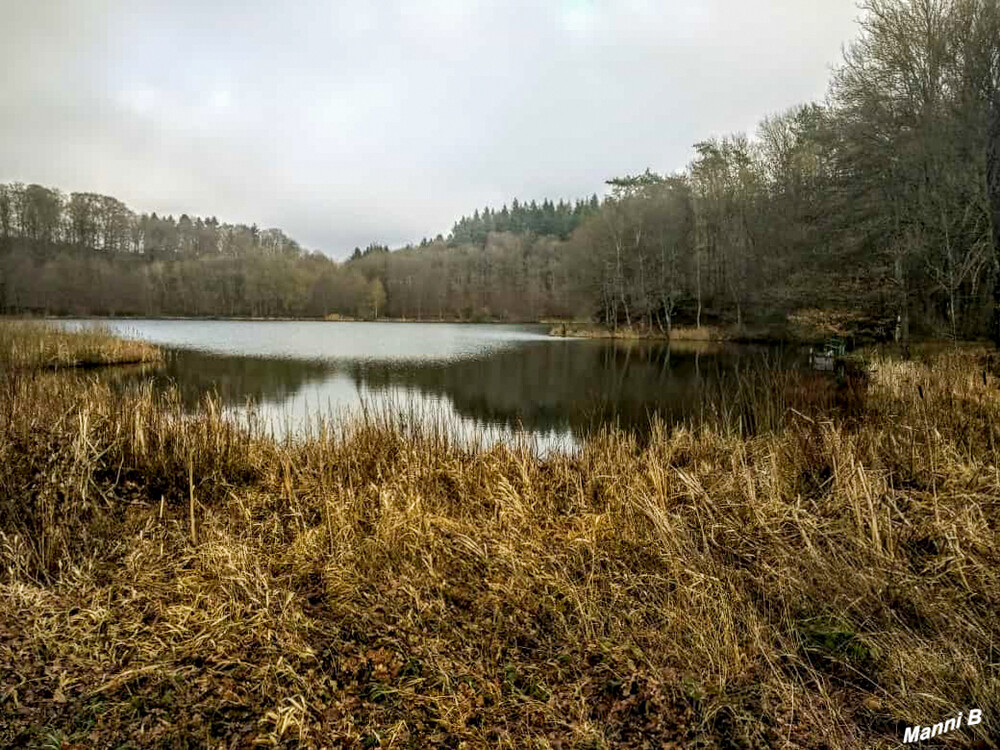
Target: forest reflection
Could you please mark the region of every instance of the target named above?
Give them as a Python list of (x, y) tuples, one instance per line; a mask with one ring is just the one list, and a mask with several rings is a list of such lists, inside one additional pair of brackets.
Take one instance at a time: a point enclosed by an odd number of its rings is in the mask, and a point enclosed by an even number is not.
[(447, 361), (319, 360), (223, 355), (183, 349), (170, 350), (164, 364), (153, 371), (133, 372), (122, 378), (123, 382), (151, 381), (157, 390), (176, 387), (185, 405), (193, 409), (206, 394), (212, 394), (227, 406), (240, 407), (253, 402), (262, 412), (280, 415), (285, 409), (303, 415), (309, 410), (358, 405), (364, 400), (399, 397), (448, 404), (457, 416), (478, 424), (543, 433), (570, 431), (579, 438), (609, 423), (644, 434), (654, 414), (673, 424), (693, 417), (740, 371), (766, 360), (792, 362), (795, 354), (767, 348), (696, 343), (618, 342), (569, 340), (531, 343)]

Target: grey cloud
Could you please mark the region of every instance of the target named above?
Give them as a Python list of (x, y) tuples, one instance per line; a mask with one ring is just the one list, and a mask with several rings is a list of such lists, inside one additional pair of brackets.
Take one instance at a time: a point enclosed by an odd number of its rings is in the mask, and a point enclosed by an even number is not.
[(512, 198), (575, 197), (602, 191), (607, 177), (650, 167), (668, 172), (684, 166), (697, 139), (752, 127), (764, 115), (824, 94), (829, 69), (854, 31), (854, 0), (685, 0), (681, 2), (626, 0), (376, 2), (154, 2), (36, 0), (5, 3), (0, 34), (0, 178), (116, 194), (138, 210), (194, 213), (279, 226), (305, 244), (337, 256), (373, 240), (396, 244), (445, 231), (459, 214)]

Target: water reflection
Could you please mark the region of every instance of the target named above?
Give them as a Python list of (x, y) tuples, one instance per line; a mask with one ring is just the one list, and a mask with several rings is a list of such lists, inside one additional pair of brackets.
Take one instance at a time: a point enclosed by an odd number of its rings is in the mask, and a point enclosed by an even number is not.
[(758, 348), (711, 345), (567, 340), (533, 340), (451, 360), (307, 359), (228, 355), (183, 349), (169, 350), (165, 363), (152, 373), (133, 373), (128, 382), (151, 379), (157, 388), (176, 387), (186, 405), (195, 406), (206, 392), (215, 394), (224, 404), (238, 408), (253, 401), (278, 432), (303, 424), (316, 414), (332, 414), (356, 407), (362, 401), (414, 401), (450, 412), (469, 424), (509, 430), (525, 429), (549, 442), (580, 438), (608, 422), (643, 433), (654, 413), (673, 423), (691, 417), (732, 373), (774, 353)]
[(266, 406), (280, 404), (295, 397), (306, 385), (314, 385), (328, 379), (335, 369), (320, 361), (259, 357), (222, 355), (194, 350), (175, 349), (167, 350), (164, 364), (149, 374), (137, 374), (132, 380), (151, 379), (155, 387), (161, 390), (173, 387), (178, 391), (184, 404), (192, 408), (198, 404), (204, 395), (211, 394), (227, 406), (242, 406), (250, 402)]

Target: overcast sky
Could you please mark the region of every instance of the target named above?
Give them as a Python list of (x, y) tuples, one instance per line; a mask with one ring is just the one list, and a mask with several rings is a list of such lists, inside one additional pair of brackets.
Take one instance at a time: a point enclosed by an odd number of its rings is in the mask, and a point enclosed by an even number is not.
[(220, 220), (280, 227), (306, 246), (342, 258), (353, 246), (378, 241), (394, 246), (449, 230), (455, 218), (485, 204), (497, 206), (512, 199), (573, 198), (603, 192), (606, 178), (644, 170), (675, 171), (690, 161), (693, 143), (708, 136), (752, 129), (761, 116), (824, 96), (830, 69), (855, 33), (855, 0), (325, 0), (160, 0), (0, 0), (0, 182), (21, 181), (115, 195), (138, 211), (216, 215)]

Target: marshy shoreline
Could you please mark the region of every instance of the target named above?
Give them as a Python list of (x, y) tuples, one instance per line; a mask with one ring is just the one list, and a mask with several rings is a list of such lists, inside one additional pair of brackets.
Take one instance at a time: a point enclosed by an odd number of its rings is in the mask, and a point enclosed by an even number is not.
[[(892, 747), (902, 741), (904, 728), (979, 708), (984, 721), (941, 739), (951, 747), (988, 747), (1000, 716), (996, 645), (999, 641), (1000, 380), (985, 350), (965, 348), (907, 362), (872, 354), (879, 367), (845, 383), (808, 373), (760, 371), (727, 409), (686, 425), (653, 424), (647, 437), (606, 429), (586, 440), (578, 454), (539, 457), (525, 444), (474, 448), (453, 439), (445, 425), (417, 425), (388, 410), (320, 426), (302, 440), (280, 442), (226, 420), (211, 399), (187, 418), (177, 397), (138, 387), (121, 396), (92, 374), (4, 368), (0, 385), (0, 744), (21, 747), (207, 746), (392, 747)], [(59, 361), (80, 361), (65, 348)]]
[(67, 331), (43, 321), (8, 319), (0, 319), (0, 368), (11, 370), (52, 370), (102, 367), (113, 365), (149, 364), (161, 361), (163, 354), (159, 348), (141, 340), (121, 338), (99, 323), (77, 331)]
[[(134, 320), (175, 321), (213, 321), (262, 323), (290, 322), (466, 325), (473, 326), (536, 326), (555, 338), (578, 338), (681, 343), (691, 342), (780, 344), (799, 345), (819, 344), (830, 337), (839, 337), (862, 346), (888, 346), (891, 337), (875, 334), (864, 326), (844, 325), (841, 319), (847, 314), (842, 312), (831, 319), (818, 321), (807, 316), (805, 320), (792, 319), (781, 325), (736, 326), (731, 324), (675, 325), (669, 330), (645, 326), (627, 326), (613, 327), (584, 320), (552, 318), (528, 319), (433, 317), (412, 318), (383, 316), (376, 319), (333, 314), (321, 317), (194, 315), (83, 315), (0, 316), (0, 326), (10, 323), (41, 326), (60, 321), (89, 321), (99, 330), (104, 323)], [(916, 346), (925, 343), (955, 343), (951, 338), (924, 336), (911, 339)], [(986, 340), (961, 342), (986, 345)]]

